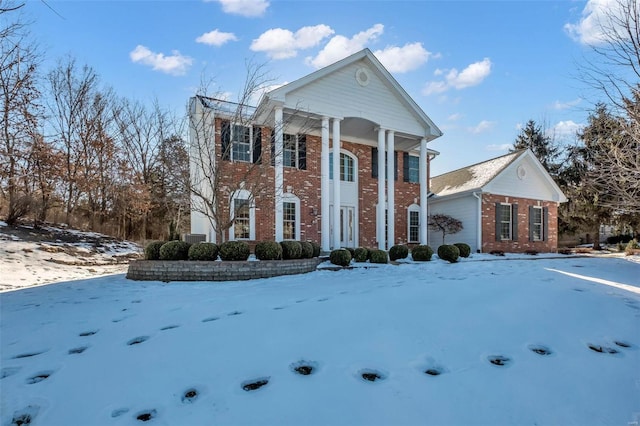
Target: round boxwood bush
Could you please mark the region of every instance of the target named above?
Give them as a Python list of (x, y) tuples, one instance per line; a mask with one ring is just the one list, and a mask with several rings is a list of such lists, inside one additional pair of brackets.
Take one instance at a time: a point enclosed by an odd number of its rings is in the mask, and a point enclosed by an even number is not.
[(162, 260), (187, 260), (189, 252), (190, 244), (184, 241), (169, 241), (161, 246), (159, 253), (160, 254), (159, 259)]
[(430, 261), (434, 252), (430, 246), (426, 245), (417, 245), (412, 249), (411, 253), (414, 261)]
[(381, 263), (385, 264), (388, 263), (388, 256), (386, 251), (378, 249), (375, 249), (370, 251), (370, 262), (373, 263)]
[(280, 244), (282, 248), (282, 259), (297, 259), (301, 258), (302, 254), (302, 247), (299, 241), (281, 241)]
[(147, 260), (159, 260), (160, 258), (160, 249), (165, 243), (165, 241), (156, 241), (149, 243), (145, 248), (144, 252), (146, 261)]
[(346, 249), (337, 249), (330, 252), (330, 263), (344, 267), (349, 265), (352, 258), (350, 251)]
[(454, 245), (442, 245), (438, 247), (437, 253), (439, 258), (447, 261), (451, 263), (455, 263), (458, 259), (460, 254), (459, 248)]
[(313, 241), (309, 241), (313, 248), (313, 256), (311, 257), (319, 257), (321, 252), (321, 248), (319, 244)]
[(454, 245), (458, 248), (460, 253), (460, 257), (467, 258), (470, 256), (471, 252), (471, 248), (468, 244), (464, 243), (455, 243)]
[(257, 259), (262, 260), (278, 260), (282, 259), (282, 248), (280, 244), (274, 241), (263, 241), (257, 243), (255, 249), (255, 255)]
[(389, 253), (390, 260), (393, 261), (400, 259), (403, 259), (407, 257), (409, 253), (408, 247), (404, 245), (395, 245), (390, 248)]
[(302, 251), (301, 256), (302, 258), (307, 259), (314, 257), (314, 249), (310, 242), (300, 242), (301, 247)]
[(359, 247), (355, 249), (355, 253), (354, 260), (357, 262), (366, 262), (368, 258), (368, 256), (369, 250), (365, 248), (361, 247)]
[(243, 261), (247, 260), (250, 254), (250, 250), (249, 246), (246, 242), (242, 241), (226, 241), (220, 245), (219, 250), (219, 255), (223, 261)]
[(355, 257), (355, 249), (350, 247), (343, 247), (343, 249), (348, 250), (350, 252), (352, 259)]
[(188, 255), (188, 260), (203, 261), (214, 261), (217, 259), (219, 250), (218, 246), (214, 243), (208, 242), (199, 242), (194, 244), (189, 248)]

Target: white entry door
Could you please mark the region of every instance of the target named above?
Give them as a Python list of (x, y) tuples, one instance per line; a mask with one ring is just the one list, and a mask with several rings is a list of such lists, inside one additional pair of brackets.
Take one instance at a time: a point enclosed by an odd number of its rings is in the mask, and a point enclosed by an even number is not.
[(355, 216), (355, 207), (341, 207), (340, 212), (341, 239), (340, 246), (343, 247), (350, 247), (355, 248), (355, 225), (356, 221)]

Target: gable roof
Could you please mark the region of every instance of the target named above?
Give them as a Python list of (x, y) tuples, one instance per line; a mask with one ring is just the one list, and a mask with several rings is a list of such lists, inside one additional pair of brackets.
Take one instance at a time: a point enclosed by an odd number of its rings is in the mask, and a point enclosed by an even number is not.
[(430, 191), (439, 196), (451, 195), (458, 193), (481, 189), (493, 180), (496, 176), (520, 156), (524, 154), (527, 150), (521, 150), (469, 166), (431, 178)]
[(285, 103), (287, 94), (291, 93), (315, 82), (333, 73), (359, 61), (365, 61), (387, 84), (392, 90), (397, 97), (414, 116), (430, 129), (430, 134), (428, 140), (432, 140), (442, 135), (442, 132), (436, 125), (409, 95), (368, 48), (362, 50), (334, 63), (278, 88), (271, 90), (262, 97), (258, 110), (272, 102)]
[[(473, 192), (484, 192), (528, 198), (535, 194), (534, 198), (539, 199), (560, 202), (566, 202), (567, 198), (559, 187), (530, 149), (524, 149), (463, 168), (432, 178), (430, 190), (436, 197), (441, 198), (466, 194)], [(533, 171), (534, 180), (526, 178), (528, 169)], [(518, 180), (512, 180), (515, 175)]]

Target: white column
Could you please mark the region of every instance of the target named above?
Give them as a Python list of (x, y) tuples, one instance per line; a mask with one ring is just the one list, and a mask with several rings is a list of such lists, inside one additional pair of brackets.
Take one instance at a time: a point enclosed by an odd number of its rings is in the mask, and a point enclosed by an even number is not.
[(427, 224), (428, 218), (427, 201), (428, 193), (427, 188), (428, 184), (427, 167), (428, 156), (427, 149), (427, 142), (425, 138), (421, 139), (420, 150), (419, 175), (420, 193), (420, 243), (425, 245), (428, 244), (427, 235)]
[(329, 162), (329, 117), (323, 117), (322, 121), (321, 138), (322, 136), (321, 151), (321, 247), (323, 251), (330, 251), (330, 224), (329, 220), (330, 214), (330, 180), (329, 171), (330, 167)]
[(333, 121), (333, 133), (332, 137), (333, 151), (333, 248), (340, 248), (340, 235), (341, 231), (340, 214), (341, 203), (340, 190), (340, 119), (334, 118)]
[(387, 248), (391, 248), (395, 243), (395, 173), (395, 157), (394, 153), (395, 147), (394, 131), (388, 131), (387, 136), (387, 210), (388, 217), (387, 232), (388, 230), (387, 239)]
[(283, 111), (282, 107), (275, 107), (275, 147), (274, 151), (275, 181), (275, 195), (274, 199), (275, 205), (275, 241), (279, 242), (283, 240), (283, 210), (282, 206), (284, 182), (283, 181)]
[(377, 155), (378, 167), (377, 173), (378, 175), (378, 196), (377, 219), (378, 248), (382, 250), (386, 250), (385, 219), (385, 207), (386, 203), (385, 190), (385, 129), (379, 128), (378, 131), (378, 145), (377, 147), (378, 151)]

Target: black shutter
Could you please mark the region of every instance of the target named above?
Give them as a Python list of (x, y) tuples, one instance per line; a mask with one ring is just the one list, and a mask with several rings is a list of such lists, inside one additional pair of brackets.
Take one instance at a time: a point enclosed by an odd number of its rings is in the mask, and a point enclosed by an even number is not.
[(306, 135), (302, 134), (304, 135), (298, 135), (298, 168), (301, 170), (306, 170), (307, 166), (306, 159)]
[(497, 241), (501, 241), (501, 203), (497, 202), (495, 205), (495, 240)]
[(543, 210), (543, 241), (547, 241), (548, 239), (548, 222), (549, 222), (548, 218), (549, 214), (548, 211), (548, 207), (544, 207)]
[(271, 160), (271, 166), (275, 166), (275, 132), (272, 128), (270, 140)]
[(371, 162), (372, 166), (371, 173), (372, 178), (377, 178), (378, 176), (378, 150), (376, 147), (372, 147), (371, 151), (372, 159), (371, 157)]
[(410, 180), (409, 174), (410, 174), (409, 153), (407, 152), (403, 152), (403, 181), (405, 182), (409, 182)]
[(397, 181), (398, 179), (398, 152), (396, 151), (394, 151), (394, 180)]
[(262, 164), (262, 142), (261, 127), (255, 126), (253, 128), (253, 164)]
[(221, 142), (222, 160), (230, 160), (230, 155), (231, 145), (230, 147), (231, 131), (230, 122), (227, 120), (221, 120)]
[(518, 241), (518, 204), (512, 204), (512, 240), (514, 241)]

